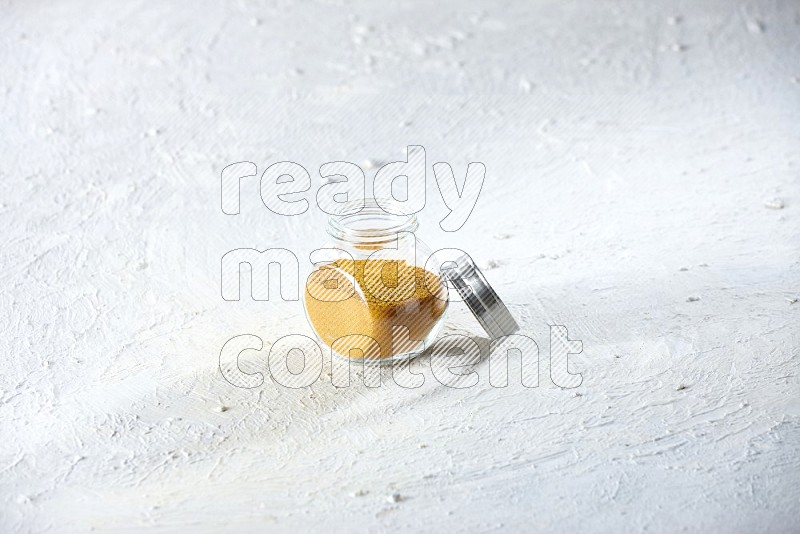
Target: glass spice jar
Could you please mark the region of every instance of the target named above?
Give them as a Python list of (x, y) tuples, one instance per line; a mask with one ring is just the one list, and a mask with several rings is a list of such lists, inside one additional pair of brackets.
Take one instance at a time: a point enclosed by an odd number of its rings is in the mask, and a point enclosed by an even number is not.
[[(339, 355), (355, 359), (400, 359), (414, 356), (431, 343), (441, 329), (448, 305), (447, 291), (438, 274), (440, 266), (432, 259), (424, 268), (419, 266), (418, 258), (430, 258), (432, 250), (414, 235), (419, 226), (415, 215), (394, 215), (383, 210), (375, 199), (366, 199), (364, 207), (356, 213), (346, 204), (343, 215), (334, 215), (329, 218), (327, 230), (331, 241), (311, 259), (320, 267), (309, 275), (304, 296), (305, 312), (311, 327), (319, 340)], [(383, 200), (379, 203), (395, 212), (400, 211), (391, 208), (392, 202)]]
[(400, 211), (392, 201), (366, 199), (363, 205), (346, 204), (341, 215), (332, 215), (326, 228), (331, 241), (323, 248), (315, 251), (311, 259), (318, 268), (308, 275), (303, 301), (307, 319), (317, 338), (339, 356), (352, 359), (397, 360), (416, 356), (433, 342), (443, 325), (449, 303), (446, 279), (470, 308), (492, 338), (513, 333), (518, 326), (468, 255), (457, 259), (452, 269), (443, 271), (431, 249), (415, 235), (419, 223), (414, 215), (394, 215)]

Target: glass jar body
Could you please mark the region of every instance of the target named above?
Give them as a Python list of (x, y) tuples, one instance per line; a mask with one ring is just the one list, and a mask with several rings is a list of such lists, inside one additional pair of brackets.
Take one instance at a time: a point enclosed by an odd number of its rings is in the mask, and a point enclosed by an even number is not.
[(369, 202), (357, 214), (332, 216), (328, 226), (329, 242), (311, 256), (315, 267), (308, 277), (303, 300), (307, 319), (317, 338), (337, 355), (352, 359), (398, 360), (416, 356), (433, 342), (442, 327), (448, 306), (447, 291), (439, 276), (440, 268), (427, 245), (416, 238), (417, 223), (414, 217), (387, 214), (374, 202)]

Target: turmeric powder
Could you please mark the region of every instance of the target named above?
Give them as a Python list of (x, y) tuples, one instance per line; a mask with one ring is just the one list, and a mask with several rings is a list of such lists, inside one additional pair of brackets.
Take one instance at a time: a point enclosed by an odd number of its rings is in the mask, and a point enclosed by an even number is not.
[[(396, 355), (421, 350), (423, 342), (440, 322), (447, 305), (445, 288), (436, 274), (401, 260), (358, 260), (340, 259), (315, 271), (309, 276), (305, 293), (306, 312), (310, 323), (319, 338), (341, 356), (353, 358), (388, 358)], [(406, 327), (407, 331), (399, 330), (393, 339), (394, 327)]]

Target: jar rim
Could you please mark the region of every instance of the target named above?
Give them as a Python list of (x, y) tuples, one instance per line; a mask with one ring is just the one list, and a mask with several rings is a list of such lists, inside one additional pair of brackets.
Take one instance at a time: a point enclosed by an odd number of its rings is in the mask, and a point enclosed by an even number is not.
[(392, 199), (366, 198), (362, 201), (353, 201), (343, 204), (340, 214), (331, 215), (328, 220), (328, 233), (334, 238), (346, 241), (383, 239), (395, 236), (401, 232), (415, 232), (419, 226), (415, 214), (405, 215), (397, 215), (387, 212), (382, 206), (396, 213), (400, 211), (401, 204)]

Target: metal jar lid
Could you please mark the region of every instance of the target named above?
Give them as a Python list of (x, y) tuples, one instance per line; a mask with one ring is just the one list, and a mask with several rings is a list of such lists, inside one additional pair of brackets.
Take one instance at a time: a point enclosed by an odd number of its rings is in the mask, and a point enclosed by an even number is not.
[(519, 327), (508, 309), (493, 289), (469, 255), (464, 254), (455, 260), (446, 264), (441, 272), (455, 289), (473, 313), (489, 336), (493, 339), (512, 334), (519, 330)]

